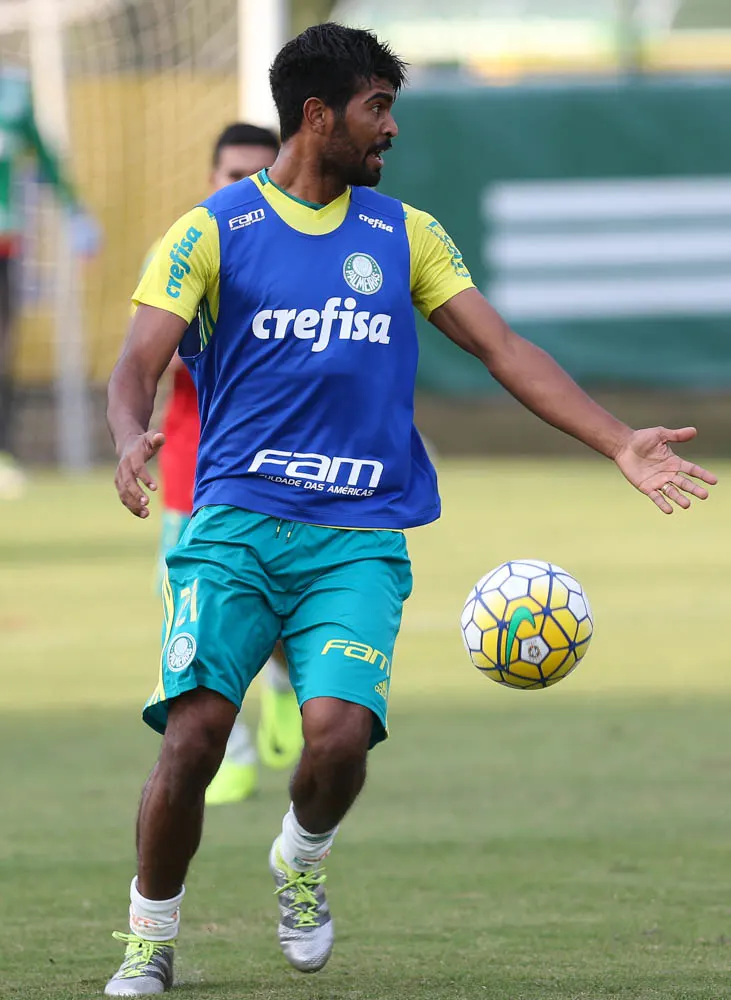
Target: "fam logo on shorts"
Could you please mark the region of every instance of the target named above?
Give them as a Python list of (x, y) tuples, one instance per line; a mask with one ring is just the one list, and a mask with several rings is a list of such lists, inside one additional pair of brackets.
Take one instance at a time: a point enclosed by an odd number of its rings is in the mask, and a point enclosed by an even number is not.
[(167, 650), (166, 661), (168, 669), (172, 672), (180, 672), (190, 665), (195, 655), (197, 647), (194, 637), (188, 633), (179, 633), (171, 642)]
[(377, 261), (369, 254), (359, 252), (350, 254), (346, 259), (343, 266), (343, 275), (348, 285), (359, 294), (371, 295), (378, 291), (383, 283), (383, 273)]

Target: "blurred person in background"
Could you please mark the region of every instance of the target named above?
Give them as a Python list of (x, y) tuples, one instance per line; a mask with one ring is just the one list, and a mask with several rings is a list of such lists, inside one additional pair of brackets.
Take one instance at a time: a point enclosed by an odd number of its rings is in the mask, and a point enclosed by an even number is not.
[[(257, 751), (262, 764), (277, 769), (292, 767), (298, 758), (302, 743), (301, 717), (281, 648), (279, 644), (277, 650), (264, 668), (261, 698), (261, 710), (255, 747), (247, 726), (242, 722), (234, 723), (222, 764), (206, 792), (206, 804), (213, 805), (244, 800), (254, 792), (258, 784)], [(160, 453), (159, 462), (163, 510), (160, 546), (160, 580), (164, 578), (166, 556), (179, 542), (192, 514), (196, 462), (200, 427), (196, 389), (192, 378), (180, 356), (176, 353), (168, 369), (172, 382), (162, 421), (165, 444)], [(224, 129), (215, 142), (209, 186), (212, 193), (272, 165), (279, 149), (279, 141), (272, 131), (245, 123), (234, 123)], [(159, 239), (149, 251), (143, 272), (159, 246)], [(192, 323), (195, 332), (198, 322), (197, 317)]]
[(35, 159), (39, 169), (40, 179), (52, 185), (63, 208), (70, 214), (72, 250), (82, 256), (91, 256), (97, 251), (99, 244), (99, 230), (93, 219), (85, 212), (58, 159), (41, 134), (35, 117), (30, 82), (23, 70), (0, 66), (0, 498), (9, 499), (21, 496), (26, 479), (13, 453), (13, 437), (15, 408), (13, 367), (15, 358), (14, 332), (19, 290), (19, 264), (23, 249), (20, 189), (17, 172), (24, 158), (29, 156)]
[[(134, 515), (146, 519), (153, 480), (146, 467), (165, 439), (149, 427), (158, 380), (178, 348), (194, 371), (202, 418), (193, 520), (168, 561), (166, 622), (158, 686), (143, 710), (144, 721), (164, 736), (160, 756), (144, 790), (138, 818), (138, 870), (130, 885), (129, 933), (114, 935), (127, 944), (123, 963), (104, 989), (109, 997), (159, 994), (171, 986), (186, 872), (202, 835), (204, 796), (250, 682), (281, 638), (302, 710), (305, 745), (290, 785), (291, 801), (268, 853), (279, 909), (278, 941), (287, 961), (301, 972), (318, 972), (329, 958), (335, 941), (323, 867), (344, 818), (364, 786), (369, 749), (387, 738), (386, 719), (394, 645), (412, 582), (404, 529), (432, 522), (441, 515), (436, 475), (412, 422), (418, 345), (413, 306), (462, 349), (476, 356), (499, 382), (536, 415), (612, 460), (628, 481), (667, 514), (709, 493), (689, 476), (714, 484), (716, 476), (674, 455), (667, 442), (692, 440), (695, 428), (633, 430), (592, 401), (549, 355), (511, 330), (475, 287), (459, 250), (433, 216), (372, 190), (380, 181), (386, 153), (398, 133), (392, 106), (405, 80), (405, 64), (371, 33), (328, 22), (309, 29), (283, 46), (272, 66), (270, 80), (282, 133), (282, 148), (273, 167), (217, 193), (173, 224), (132, 298), (139, 306), (109, 387), (109, 422), (120, 459), (115, 480), (120, 499)], [(185, 339), (195, 314), (202, 322), (196, 340)], [(353, 886), (362, 893), (360, 870), (350, 869)], [(170, 268), (182, 248), (185, 262)]]

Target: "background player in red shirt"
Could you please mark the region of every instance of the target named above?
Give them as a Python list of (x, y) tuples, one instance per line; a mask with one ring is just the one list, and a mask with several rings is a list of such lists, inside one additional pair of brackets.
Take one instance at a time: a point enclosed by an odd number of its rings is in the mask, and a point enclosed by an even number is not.
[[(206, 792), (206, 804), (219, 804), (246, 799), (257, 787), (257, 750), (262, 763), (273, 768), (289, 768), (296, 763), (302, 746), (301, 717), (280, 646), (262, 672), (261, 712), (255, 747), (247, 726), (242, 721), (234, 724), (221, 768)], [(164, 572), (166, 554), (178, 543), (191, 516), (198, 442), (200, 430), (196, 390), (192, 378), (177, 353), (168, 369), (173, 382), (161, 423), (166, 442), (160, 452), (159, 461), (163, 510), (159, 568)], [(279, 141), (272, 131), (244, 123), (235, 123), (225, 128), (215, 143), (209, 184), (211, 191), (215, 191), (272, 165), (278, 153)], [(156, 244), (147, 256), (150, 260)]]

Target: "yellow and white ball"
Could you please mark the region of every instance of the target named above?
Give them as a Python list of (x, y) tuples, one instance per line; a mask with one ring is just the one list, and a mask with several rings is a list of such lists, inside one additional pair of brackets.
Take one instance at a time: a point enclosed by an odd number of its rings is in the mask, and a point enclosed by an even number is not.
[(464, 642), (473, 664), (484, 674), (499, 683), (518, 688), (544, 688), (557, 682), (573, 670), (586, 653), (593, 634), (593, 616), (587, 597), (578, 581), (559, 566), (538, 560), (529, 559), (505, 562), (478, 581), (465, 602), (461, 623)]

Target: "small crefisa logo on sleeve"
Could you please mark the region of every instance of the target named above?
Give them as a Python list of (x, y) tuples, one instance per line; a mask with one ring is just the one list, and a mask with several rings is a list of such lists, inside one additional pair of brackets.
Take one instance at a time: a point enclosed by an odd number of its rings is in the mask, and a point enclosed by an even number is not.
[(166, 657), (166, 661), (168, 669), (173, 672), (180, 672), (190, 665), (195, 656), (197, 647), (194, 637), (188, 633), (180, 633), (172, 639), (167, 651)]
[(358, 293), (368, 295), (376, 293), (383, 285), (383, 272), (375, 259), (367, 253), (357, 252), (349, 255), (346, 259), (343, 266), (343, 276), (349, 287)]

